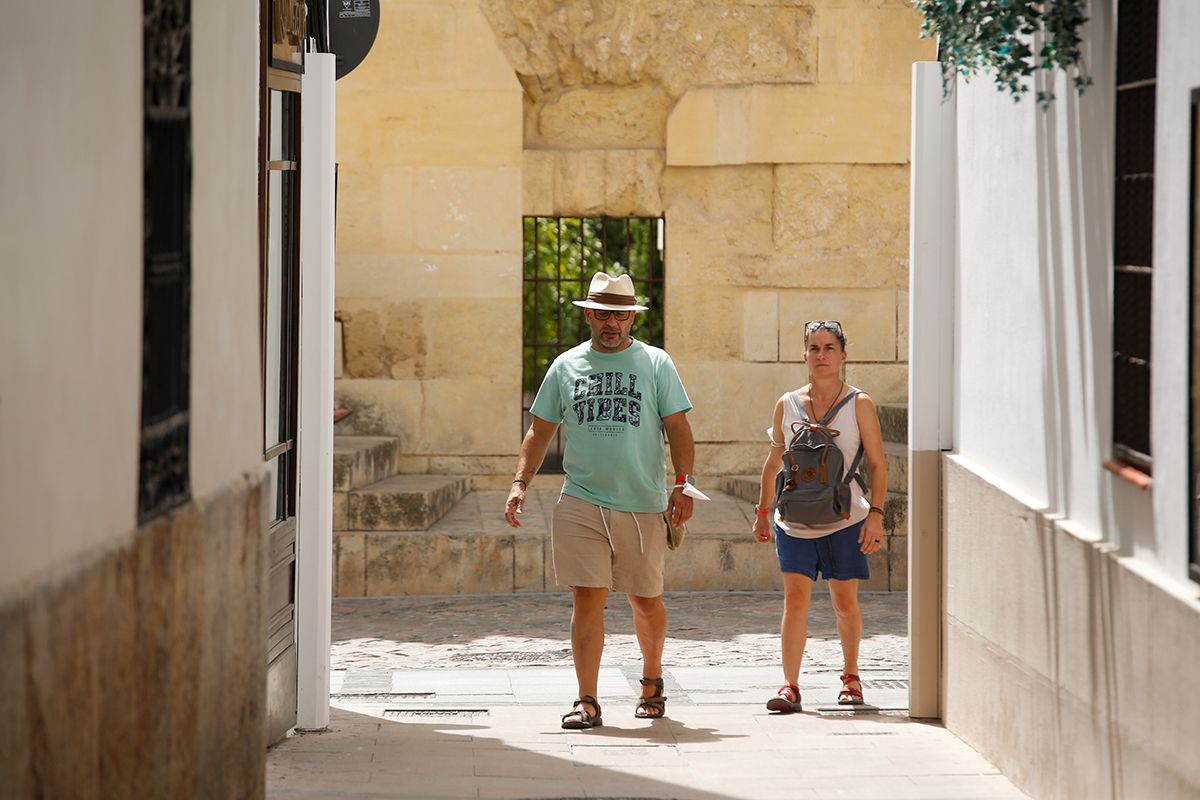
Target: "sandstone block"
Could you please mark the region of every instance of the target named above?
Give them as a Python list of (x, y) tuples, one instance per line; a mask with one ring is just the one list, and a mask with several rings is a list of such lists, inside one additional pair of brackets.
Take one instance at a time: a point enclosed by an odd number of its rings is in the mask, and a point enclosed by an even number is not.
[(554, 191), (556, 171), (556, 153), (552, 150), (538, 150), (524, 149), (522, 178), (523, 186), (523, 201), (522, 214), (534, 216), (551, 216), (555, 214), (555, 196)]
[(897, 361), (909, 362), (909, 293), (906, 289), (897, 293)]
[(334, 437), (333, 452), (333, 486), (335, 493), (343, 493), (370, 485), (391, 476), (396, 470), (396, 459), (400, 450), (398, 440), (392, 437), (358, 436), (338, 434)]
[(456, 20), (457, 38), (455, 74), (458, 86), (463, 88), (507, 90), (522, 92), (521, 84), (503, 52), (495, 32), (477, 3), (469, 1), (455, 3), (457, 12)]
[(366, 538), (363, 533), (342, 531), (334, 534), (334, 580), (333, 595), (339, 597), (366, 595)]
[(772, 240), (773, 190), (773, 170), (769, 167), (756, 165), (710, 169), (665, 169), (663, 177), (664, 206), (667, 217), (667, 245), (673, 278), (680, 266), (684, 268), (683, 282), (696, 282), (687, 274), (688, 262), (714, 254), (771, 253), (775, 249)]
[[(517, 299), (457, 299), (444, 301), (428, 300), (423, 305), (429, 346), (426, 377), (475, 377), (488, 378), (496, 376), (504, 365), (510, 365), (514, 374), (521, 361), (521, 305)], [(464, 327), (486, 325), (488, 332), (485, 336), (464, 336)], [(388, 332), (403, 325), (402, 320), (392, 319)]]
[(428, 380), (421, 384), (424, 400), (419, 437), (411, 451), (432, 454), (491, 455), (515, 455), (519, 446), (520, 396), (520, 373), (516, 370), (497, 373), (495, 377)]
[(350, 408), (354, 413), (339, 425), (339, 429), (349, 435), (384, 436), (396, 436), (401, 438), (403, 452), (412, 452), (412, 440), (418, 437), (422, 405), (422, 388), (419, 381), (406, 381), (345, 378), (335, 381), (335, 405)]
[(780, 359), (791, 361), (801, 361), (804, 353), (804, 327), (807, 321), (815, 319), (835, 319), (841, 322), (847, 338), (847, 350), (852, 361), (890, 361), (895, 359), (895, 335), (896, 295), (893, 289), (857, 289), (837, 291), (811, 291), (793, 290), (780, 293)]
[(339, 253), (337, 268), (337, 294), (339, 306), (346, 307), (369, 298), (379, 301), (446, 299), (508, 298), (515, 301), (521, 297), (521, 256), (519, 250), (489, 253)]
[(776, 590), (783, 586), (773, 548), (761, 546), (741, 529), (723, 534), (695, 534), (688, 537), (683, 547), (667, 555), (664, 578), (666, 588), (671, 591), (712, 590), (717, 587), (728, 590)]
[(520, 91), (516, 88), (498, 91), (419, 89), (382, 86), (375, 90), (356, 92), (339, 90), (337, 116), (339, 134), (337, 147), (339, 163), (366, 165), (379, 169), (407, 166), (411, 167), (434, 166), (483, 169), (492, 168), (519, 169), (522, 158), (523, 128), (523, 109)]
[(901, 536), (908, 536), (908, 498), (905, 487), (897, 487), (897, 491), (891, 491), (887, 494), (884, 506), (884, 528), (890, 535)]
[(347, 529), (347, 504), (348, 496), (347, 492), (334, 492), (332, 496), (332, 531), (339, 531)]
[(660, 183), (663, 165), (661, 152), (656, 150), (610, 150), (605, 153), (605, 214), (612, 216), (661, 216), (663, 212)]
[(345, 360), (344, 368), (349, 377), (375, 377), (381, 373), (383, 364), (382, 359), (383, 331), (379, 313), (370, 309), (364, 309), (351, 315), (343, 317), (344, 354)]
[[(476, 455), (436, 455), (430, 457), (428, 471), (437, 474), (459, 474), (485, 476), (481, 478), (472, 478), (473, 486), (478, 481), (487, 480), (487, 476), (498, 476), (501, 480), (491, 489), (509, 490), (515, 465), (515, 457), (519, 446), (521, 433), (517, 430), (512, 437), (511, 444), (508, 448), (509, 454), (496, 456)], [(538, 486), (544, 486), (552, 476), (543, 476), (538, 478)], [(476, 488), (489, 488), (481, 485)]]
[(888, 590), (893, 591), (907, 591), (908, 563), (908, 537), (904, 535), (888, 535), (887, 540), (887, 551), (889, 578)]
[(367, 560), (366, 593), (370, 596), (420, 594), (505, 593), (513, 591), (513, 536), (473, 536), (438, 534), (423, 532), (367, 534)]
[(403, 6), (403, 21), (382, 15), (376, 41), (368, 58), (347, 78), (364, 87), (387, 86), (428, 86), (453, 87), (457, 81), (456, 70), (462, 66), (456, 54), (467, 42), (460, 40), (456, 32), (457, 12), (451, 4), (407, 4)]
[(419, 247), (430, 250), (485, 251), (521, 251), (521, 181), (519, 168), (482, 169), (450, 168), (420, 168), (416, 174), (416, 207), (415, 212), (416, 242)]
[(546, 98), (538, 107), (534, 145), (560, 148), (662, 148), (665, 139), (666, 121), (673, 100), (660, 85), (646, 84), (632, 87), (592, 86), (575, 88)]
[(361, 249), (370, 252), (393, 252), (411, 249), (415, 241), (414, 223), (415, 213), (415, 201), (414, 194), (415, 170), (410, 167), (394, 167), (380, 171), (380, 195), (374, 199), (380, 210), (380, 221), (382, 237), (381, 247), (368, 247), (354, 248), (351, 243), (347, 243), (348, 249)]
[(779, 349), (779, 315), (778, 292), (746, 292), (743, 297), (742, 320), (743, 324), (742, 351), (743, 360), (750, 361), (774, 362), (778, 359)]
[(725, 361), (732, 362), (741, 360), (741, 306), (737, 293), (715, 287), (675, 286), (672, 281), (667, 288), (668, 298), (664, 328), (666, 349), (677, 361)]
[(384, 228), (381, 202), (383, 190), (379, 173), (350, 163), (339, 168), (338, 183), (339, 200), (337, 210), (337, 246), (349, 249), (374, 250), (382, 247)]
[(859, 363), (849, 362), (845, 369), (846, 381), (869, 393), (875, 403), (907, 403), (907, 390), (908, 368), (906, 364), (884, 363)]
[(901, 166), (849, 165), (790, 165), (777, 167), (774, 203), (774, 239), (782, 257), (802, 268), (810, 286), (875, 285), (907, 286), (908, 188), (908, 168)]
[(545, 543), (549, 537), (542, 535), (522, 535), (518, 533), (513, 536), (514, 558), (513, 568), (514, 572), (513, 592), (541, 592), (546, 590), (545, 569)]
[(908, 418), (906, 405), (876, 402), (876, 408), (885, 443), (893, 443), (907, 445), (907, 426)]
[(889, 587), (889, 558), (886, 548), (882, 548), (868, 556), (870, 575), (869, 581), (860, 581), (859, 588), (864, 591), (887, 591)]
[(469, 480), (458, 476), (414, 475), (398, 475), (349, 493), (348, 527), (354, 530), (370, 531), (383, 530), (393, 531), (426, 530), (449, 511), (469, 490)]
[(717, 442), (706, 442), (698, 441), (696, 447), (696, 473), (707, 476), (713, 476), (760, 473), (767, 451), (764, 432), (763, 443)]
[(556, 163), (554, 203), (557, 214), (571, 216), (594, 216), (604, 212), (605, 194), (604, 182), (605, 164), (605, 152), (600, 150), (561, 151), (557, 154)]
[(702, 166), (748, 164), (852, 163), (907, 163), (909, 146), (909, 88), (907, 84), (857, 84), (759, 85), (722, 88), (690, 88), (673, 109), (667, 124), (667, 165), (672, 166)]
[(819, 44), (818, 81), (823, 84), (855, 82), (870, 83), (909, 83), (911, 79), (911, 66), (914, 61), (936, 60), (936, 44), (933, 39), (920, 39), (921, 16), (912, 7), (893, 7), (871, 8), (860, 6), (829, 7), (822, 6), (817, 9), (814, 27)]
[(344, 371), (344, 349), (343, 324), (340, 320), (334, 322), (334, 377), (339, 378), (343, 377)]
[[(762, 445), (758, 455), (759, 469), (767, 447), (766, 429), (770, 426), (775, 403), (784, 392), (803, 384), (806, 379), (795, 364), (769, 364), (693, 362), (680, 363), (681, 374), (686, 374), (686, 386), (695, 407), (689, 416), (696, 440), (710, 442), (749, 442)], [(707, 468), (701, 469), (698, 463), (696, 471), (708, 474), (733, 474), (724, 469), (717, 471)]]
[(711, 6), (692, 0), (621, 0), (612, 3), (544, 4), (515, 3), (510, 0), (483, 0), (481, 7), (496, 32), (500, 45), (532, 101), (539, 102), (563, 89), (600, 84), (622, 87), (653, 83), (662, 85), (671, 96), (677, 96), (688, 86), (698, 84), (740, 84), (755, 80), (803, 82), (816, 78), (816, 44), (812, 32), (812, 11), (809, 6), (785, 3), (766, 5), (725, 5), (716, 14)]

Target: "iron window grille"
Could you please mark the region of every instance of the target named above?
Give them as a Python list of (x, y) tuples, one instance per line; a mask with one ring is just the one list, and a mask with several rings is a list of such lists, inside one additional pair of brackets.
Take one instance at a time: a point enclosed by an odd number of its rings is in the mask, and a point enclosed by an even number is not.
[(1153, 208), (1158, 0), (1120, 0), (1118, 8), (1114, 210), (1113, 361), (1113, 457), (1149, 475), (1152, 467), (1151, 426), (1151, 292), (1153, 268)]
[(144, 12), (143, 323), (139, 461), (138, 518), (141, 525), (187, 502), (190, 496), (189, 451), (190, 410), (191, 190), (192, 150), (190, 104), (190, 0), (144, 0)]
[[(526, 431), (533, 420), (529, 410), (550, 364), (561, 353), (591, 338), (582, 310), (570, 303), (586, 298), (591, 277), (598, 271), (631, 276), (640, 299), (644, 298), (652, 311), (638, 315), (631, 332), (635, 339), (662, 348), (664, 340), (664, 226), (661, 218), (569, 217), (531, 217), (524, 217), (523, 298), (522, 401), (521, 432)], [(544, 459), (541, 472), (561, 472), (565, 435), (560, 428)]]

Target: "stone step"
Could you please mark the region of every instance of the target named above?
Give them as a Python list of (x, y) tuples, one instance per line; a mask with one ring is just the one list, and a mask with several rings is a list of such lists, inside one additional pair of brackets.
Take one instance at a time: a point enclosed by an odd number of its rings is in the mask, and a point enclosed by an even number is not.
[(333, 492), (345, 492), (370, 486), (396, 473), (399, 454), (399, 439), (392, 437), (380, 437), (339, 435), (334, 437), (333, 460)]
[(444, 517), (471, 489), (470, 478), (461, 476), (429, 475), (397, 475), (349, 492), (345, 512), (345, 529), (365, 531), (425, 531)]
[(907, 404), (877, 404), (877, 412), (881, 427), (883, 438), (886, 443), (907, 444)]
[[(509, 528), (502, 515), (506, 491), (472, 491), (441, 520), (425, 531), (396, 532), (348, 530), (335, 533), (335, 594), (339, 596), (535, 592), (562, 590), (555, 584), (549, 526), (559, 492), (544, 489), (529, 491), (520, 529)], [(679, 550), (666, 553), (666, 588), (679, 591), (771, 590), (782, 588), (774, 546), (757, 542), (750, 536), (753, 514), (752, 504), (713, 489), (711, 503), (697, 502), (687, 538)], [(866, 591), (903, 591), (906, 587), (906, 536), (888, 535), (886, 549), (871, 556), (872, 579), (861, 587)]]

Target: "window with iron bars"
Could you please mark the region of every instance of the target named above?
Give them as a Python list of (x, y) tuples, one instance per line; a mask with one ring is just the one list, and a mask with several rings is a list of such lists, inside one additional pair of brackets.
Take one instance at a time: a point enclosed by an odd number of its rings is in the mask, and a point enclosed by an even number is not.
[[(585, 298), (594, 273), (630, 274), (639, 298), (652, 310), (638, 314), (631, 332), (635, 339), (662, 348), (664, 340), (664, 226), (661, 218), (563, 217), (531, 217), (524, 217), (523, 299), (522, 434), (531, 424), (530, 406), (551, 363), (561, 353), (591, 338), (582, 310), (571, 302)], [(566, 434), (560, 429), (546, 456), (541, 472), (561, 472)]]
[(1151, 382), (1151, 308), (1155, 124), (1158, 0), (1120, 0), (1118, 8), (1114, 217), (1113, 356), (1113, 457), (1149, 475), (1152, 465), (1150, 434)]

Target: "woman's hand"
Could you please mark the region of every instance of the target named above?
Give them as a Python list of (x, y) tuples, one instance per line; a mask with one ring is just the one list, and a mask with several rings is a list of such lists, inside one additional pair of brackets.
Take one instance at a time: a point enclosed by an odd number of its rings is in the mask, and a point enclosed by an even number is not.
[(861, 552), (869, 555), (879, 550), (882, 546), (884, 534), (882, 522), (882, 515), (875, 512), (870, 512), (859, 534), (859, 541)]
[(753, 524), (752, 533), (757, 541), (763, 543), (770, 542), (772, 538), (771, 529), (771, 517), (757, 515)]

